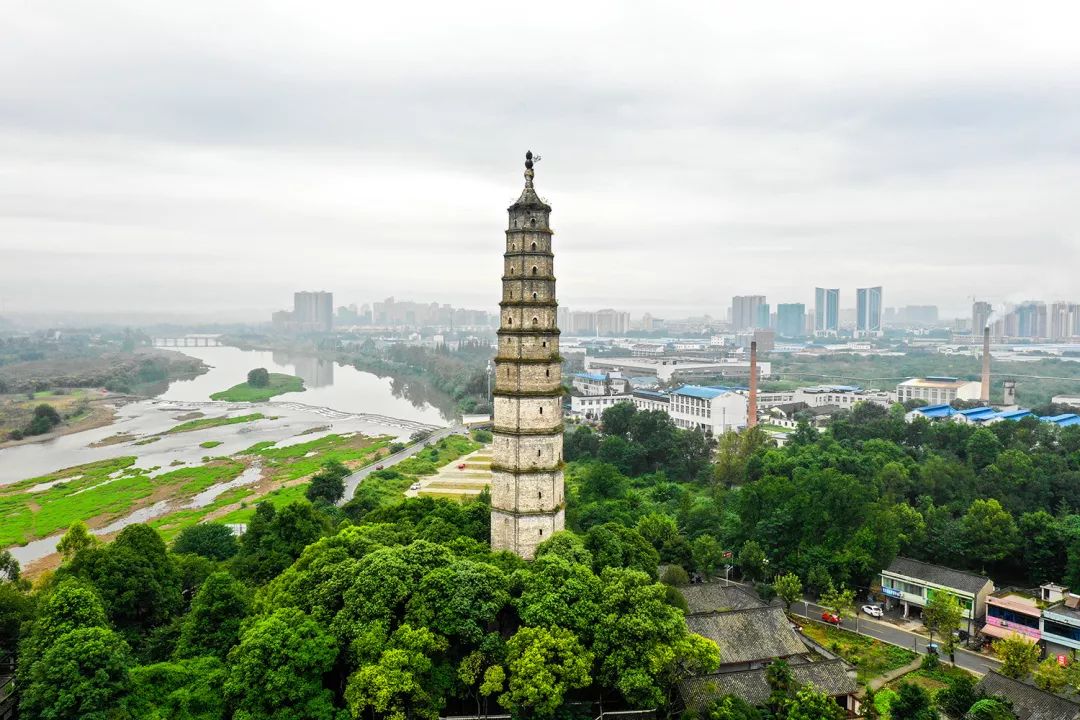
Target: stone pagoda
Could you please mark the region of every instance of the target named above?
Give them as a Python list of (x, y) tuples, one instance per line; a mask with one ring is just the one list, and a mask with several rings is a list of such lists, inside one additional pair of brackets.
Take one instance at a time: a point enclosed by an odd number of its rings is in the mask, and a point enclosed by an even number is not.
[(561, 367), (550, 218), (551, 207), (540, 199), (533, 186), (535, 156), (530, 151), (526, 155), (525, 186), (518, 200), (509, 209), (502, 282), (501, 316), (495, 365), (493, 449), (491, 493), (491, 549), (508, 550), (530, 560), (539, 544), (564, 527), (563, 434)]

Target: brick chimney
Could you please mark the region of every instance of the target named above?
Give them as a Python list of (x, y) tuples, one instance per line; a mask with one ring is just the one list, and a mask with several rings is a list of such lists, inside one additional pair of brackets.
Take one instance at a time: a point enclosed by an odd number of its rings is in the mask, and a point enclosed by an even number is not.
[(757, 359), (757, 345), (756, 341), (751, 341), (750, 347), (749, 386), (747, 427), (752, 428), (757, 425), (757, 388), (758, 382)]
[(983, 332), (983, 346), (982, 369), (980, 401), (985, 405), (990, 405), (990, 329), (988, 325)]

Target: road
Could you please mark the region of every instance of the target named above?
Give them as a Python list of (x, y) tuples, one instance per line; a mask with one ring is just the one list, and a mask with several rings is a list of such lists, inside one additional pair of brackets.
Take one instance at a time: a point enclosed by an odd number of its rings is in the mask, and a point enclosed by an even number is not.
[(362, 468), (349, 476), (345, 480), (345, 493), (337, 505), (342, 505), (352, 498), (359, 484), (380, 465), (385, 469), (390, 467), (414, 455), (424, 449), (428, 443), (435, 442), (456, 433), (466, 432), (464, 426), (457, 425), (435, 431), (423, 442), (413, 443), (397, 453), (390, 455)]
[[(889, 623), (876, 621), (861, 613), (856, 624), (855, 618), (844, 618), (843, 629), (856, 631), (860, 634), (913, 650), (921, 654), (925, 654), (928, 641), (925, 636), (905, 630)], [(955, 654), (956, 663), (958, 667), (980, 674), (985, 674), (990, 670), (997, 670), (1001, 665), (996, 659), (957, 647)], [(792, 614), (813, 620), (820, 620), (824, 608), (811, 602), (804, 601), (795, 603), (791, 610)], [(943, 655), (943, 660), (948, 661), (948, 657)]]

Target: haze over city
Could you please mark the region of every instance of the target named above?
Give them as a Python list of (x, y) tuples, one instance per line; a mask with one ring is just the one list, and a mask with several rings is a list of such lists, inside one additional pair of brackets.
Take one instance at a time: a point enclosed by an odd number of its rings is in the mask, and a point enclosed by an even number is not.
[(300, 287), (331, 289), (339, 302), (362, 302), (393, 295), (494, 309), (501, 237), (525, 147), (538, 151), (537, 188), (552, 203), (563, 305), (722, 316), (733, 295), (762, 293), (773, 302), (812, 302), (813, 287), (886, 286), (888, 305), (937, 303), (945, 316), (968, 316), (972, 296), (995, 302), (1071, 298), (1078, 293), (1080, 152), (1080, 49), (1075, 42), (1076, 8), (1070, 4), (914, 3), (869, 9), (864, 3), (635, 5), (604, 3), (381, 5), (279, 3), (232, 6), (110, 1), (91, 4), (19, 4), (8, 9), (0, 36), (0, 149), (0, 300), (6, 312), (179, 313), (261, 321)]

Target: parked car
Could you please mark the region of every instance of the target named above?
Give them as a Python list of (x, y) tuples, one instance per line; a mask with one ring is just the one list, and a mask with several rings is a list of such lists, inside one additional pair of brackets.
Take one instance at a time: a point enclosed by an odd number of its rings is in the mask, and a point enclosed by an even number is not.
[(460, 470), (464, 470), (466, 467), (466, 463), (459, 463), (456, 467)]
[(378, 470), (382, 470), (384, 469), (384, 465), (382, 464), (378, 464), (375, 469)]
[(822, 612), (821, 618), (824, 622), (836, 625), (841, 625), (841, 619), (838, 615), (828, 612)]
[(882, 608), (876, 605), (868, 605), (870, 604), (862, 606), (862, 611), (868, 615), (873, 616), (871, 617), (879, 618), (883, 616), (883, 612)]
[(939, 654), (940, 647), (937, 643), (931, 642), (927, 644), (927, 652), (931, 654), (935, 654), (935, 655)]
[(409, 489), (415, 491), (420, 489), (422, 485), (418, 482), (411, 484)]

